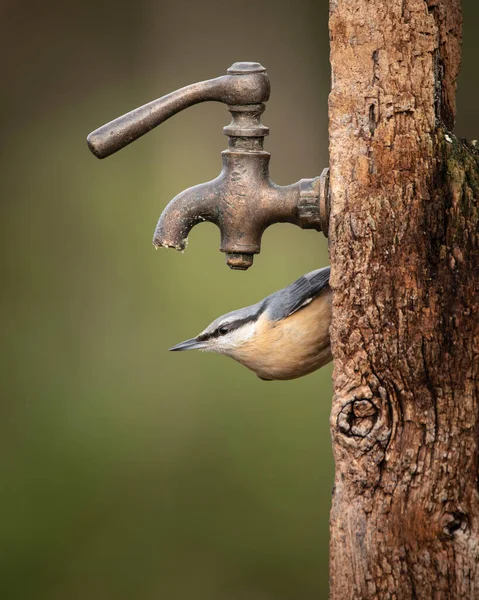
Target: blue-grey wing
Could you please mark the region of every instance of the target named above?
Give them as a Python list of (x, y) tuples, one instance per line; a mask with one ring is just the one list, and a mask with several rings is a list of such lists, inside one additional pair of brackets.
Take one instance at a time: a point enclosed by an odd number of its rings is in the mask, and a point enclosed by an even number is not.
[(269, 317), (273, 320), (280, 320), (292, 314), (310, 302), (320, 294), (323, 290), (329, 286), (330, 270), (330, 266), (316, 270), (306, 274), (287, 287), (269, 296), (266, 300)]

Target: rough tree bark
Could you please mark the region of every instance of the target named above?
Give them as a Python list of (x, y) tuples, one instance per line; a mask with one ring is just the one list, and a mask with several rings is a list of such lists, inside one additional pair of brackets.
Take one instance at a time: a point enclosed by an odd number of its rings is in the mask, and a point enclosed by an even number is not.
[(461, 0), (330, 0), (332, 87), (330, 98), (330, 168), (332, 200), (330, 243), (334, 304), (331, 334), (334, 359), (334, 395), (331, 423), (336, 469), (331, 519), (330, 578), (332, 599), (479, 599), (479, 511), (478, 476), (479, 386), (478, 226), (479, 158), (475, 147), (453, 136), (456, 79), (460, 63), (461, 25)]

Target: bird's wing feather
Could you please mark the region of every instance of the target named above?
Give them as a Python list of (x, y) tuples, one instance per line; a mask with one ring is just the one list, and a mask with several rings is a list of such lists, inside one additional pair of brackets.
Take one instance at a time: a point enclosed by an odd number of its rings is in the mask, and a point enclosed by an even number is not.
[(287, 287), (273, 294), (267, 298), (268, 313), (272, 320), (281, 320), (292, 314), (310, 302), (320, 294), (329, 285), (330, 270), (330, 266), (310, 272), (300, 278)]

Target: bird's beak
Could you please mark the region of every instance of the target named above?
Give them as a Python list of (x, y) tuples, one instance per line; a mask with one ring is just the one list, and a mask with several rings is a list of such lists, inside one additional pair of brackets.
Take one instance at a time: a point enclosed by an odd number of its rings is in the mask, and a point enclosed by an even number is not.
[(197, 349), (201, 349), (206, 347), (206, 343), (199, 341), (195, 338), (190, 339), (178, 344), (174, 346), (169, 349), (171, 351), (183, 351)]

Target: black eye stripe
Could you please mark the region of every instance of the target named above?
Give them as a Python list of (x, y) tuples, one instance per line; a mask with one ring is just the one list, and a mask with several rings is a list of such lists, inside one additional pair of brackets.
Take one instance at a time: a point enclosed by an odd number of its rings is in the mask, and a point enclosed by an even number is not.
[[(216, 331), (216, 335), (223, 335), (239, 328), (245, 324), (253, 321), (256, 319), (256, 315), (252, 317), (249, 317), (220, 325)], [(224, 331), (220, 331), (223, 329), (224, 327)]]
[(243, 319), (239, 319), (235, 321), (229, 323), (225, 323), (219, 326), (216, 330), (211, 333), (206, 333), (199, 336), (197, 338), (198, 341), (206, 341), (210, 339), (218, 338), (239, 328), (243, 325), (249, 322), (255, 321), (258, 315), (253, 315)]

